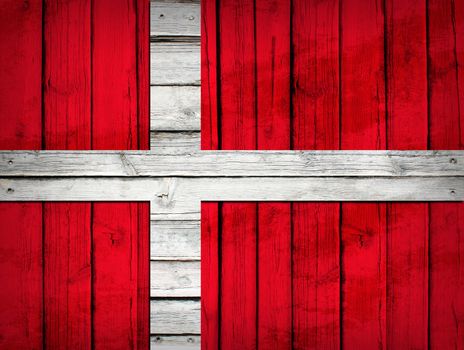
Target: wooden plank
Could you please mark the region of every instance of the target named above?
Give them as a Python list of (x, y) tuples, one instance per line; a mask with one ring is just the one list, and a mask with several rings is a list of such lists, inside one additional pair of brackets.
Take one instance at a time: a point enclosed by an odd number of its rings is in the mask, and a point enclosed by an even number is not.
[(151, 1), (150, 6), (151, 17), (150, 36), (154, 39), (158, 36), (200, 36), (200, 1), (198, 0), (181, 1), (175, 0), (157, 0), (155, 1)]
[(44, 249), (44, 296), (45, 312), (44, 321), (46, 325), (45, 331), (47, 348), (54, 349), (76, 347), (91, 348), (91, 222), (91, 205), (87, 203), (44, 203), (44, 226), (45, 230)]
[[(1, 3), (0, 18), (0, 28), (2, 35), (0, 42), (0, 73), (2, 80), (0, 87), (0, 149), (40, 149), (42, 144), (41, 110), (42, 88), (42, 0), (23, 2), (8, 0)], [(0, 348), (9, 349), (22, 349), (41, 348), (43, 343), (43, 303), (42, 276), (43, 272), (42, 249), (42, 205), (38, 203), (1, 203), (0, 208), (0, 218), (2, 225), (0, 240), (1, 254), (0, 277), (4, 284), (0, 292)]]
[(218, 178), (213, 181), (209, 178), (162, 178), (126, 180), (118, 178), (56, 179), (0, 179), (0, 200), (5, 201), (50, 200), (61, 201), (84, 201), (88, 200), (101, 201), (151, 201), (153, 215), (152, 219), (168, 219), (170, 214), (177, 216), (177, 220), (199, 220), (199, 200), (210, 201), (462, 201), (464, 197), (464, 177), (378, 178), (325, 177), (313, 178), (268, 177), (238, 178)]
[(200, 261), (151, 261), (150, 270), (151, 280), (150, 297), (200, 297)]
[(2, 34), (3, 38), (0, 43), (0, 62), (2, 81), (0, 89), (0, 116), (1, 130), (0, 149), (40, 149), (42, 142), (41, 111), (42, 87), (42, 0), (33, 0), (26, 3), (20, 3), (14, 0), (2, 1), (0, 14)]
[[(389, 149), (427, 149), (428, 126), (427, 107), (426, 2), (388, 0), (386, 5), (386, 73), (388, 110), (387, 145)], [(429, 242), (428, 227), (428, 205), (424, 203), (410, 203), (404, 204), (392, 203), (387, 205), (387, 341), (389, 347), (428, 348), (428, 270), (429, 266), (428, 257)]]
[[(290, 0), (278, 1), (257, 0), (255, 4), (255, 25), (256, 99), (256, 126), (257, 148), (263, 150), (290, 149), (290, 128), (291, 124), (290, 109), (290, 51), (291, 43), (290, 36), (291, 4)], [(257, 267), (257, 347), (264, 349), (275, 348), (284, 349), (292, 349), (292, 291), (291, 250), (292, 246), (291, 235), (291, 215), (289, 203), (259, 203), (257, 209)]]
[[(92, 29), (93, 35), (92, 68), (92, 149), (147, 149), (149, 132), (147, 59), (148, 49), (148, 2), (127, 2), (122, 1), (99, 1), (92, 4)], [(148, 348), (149, 344), (148, 314), (149, 246), (149, 230), (148, 203), (95, 203), (93, 207), (92, 247), (93, 269), (92, 281), (94, 314), (93, 321), (93, 346), (105, 348)], [(108, 65), (110, 59), (112, 64)]]
[(199, 151), (200, 147), (200, 136), (201, 136), (199, 132), (151, 132), (151, 149), (157, 153), (176, 155), (180, 155), (184, 154), (188, 155)]
[[(428, 2), (428, 31), (429, 35), (428, 48), (429, 67), (428, 71), (429, 91), (429, 148), (434, 149), (464, 149), (464, 131), (461, 126), (464, 122), (464, 74), (463, 70), (464, 58), (464, 4), (460, 2), (445, 2), (432, 0)], [(464, 298), (462, 292), (464, 285), (464, 267), (461, 262), (464, 257), (464, 204), (435, 203), (430, 205), (430, 336), (430, 348), (464, 348)]]
[(151, 349), (158, 350), (200, 350), (201, 346), (201, 338), (205, 338), (203, 334), (201, 337), (198, 335), (154, 335), (150, 337)]
[[(386, 134), (384, 62), (384, 14), (382, 2), (376, 0), (362, 2), (354, 1), (343, 2), (341, 9), (341, 73), (341, 149), (386, 149)], [(364, 204), (343, 203), (341, 220), (342, 268), (342, 346), (346, 348), (386, 348), (386, 204), (362, 203)]]
[(0, 340), (0, 349), (22, 349), (41, 348), (43, 341), (43, 289), (42, 230), (42, 203), (0, 203), (0, 218), (2, 222), (2, 233), (0, 237), (1, 247), (0, 277), (4, 283), (0, 291), (0, 323), (2, 331), (2, 336)]
[[(255, 55), (256, 51), (255, 32), (255, 4), (244, 0), (237, 1), (225, 0), (220, 3), (217, 15), (219, 23), (219, 44), (218, 51), (219, 57), (218, 96), (220, 111), (218, 126), (220, 135), (220, 149), (251, 150), (257, 148), (256, 117), (256, 75)], [(221, 230), (219, 293), (220, 311), (220, 348), (240, 348), (244, 350), (255, 349), (257, 338), (257, 220), (257, 205), (252, 203), (222, 203)]]
[[(340, 349), (340, 232), (339, 228), (340, 208), (339, 203), (292, 203), (293, 247), (292, 255), (293, 265), (293, 317), (294, 337), (293, 344), (296, 349)], [(293, 109), (292, 140), (294, 149), (339, 149), (339, 24), (339, 1), (309, 2), (303, 0), (293, 2), (293, 37), (294, 63)]]
[(151, 130), (166, 131), (200, 131), (200, 87), (196, 86), (151, 86)]
[(220, 334), (220, 317), (221, 319), (219, 294), (220, 286), (220, 279), (219, 274), (222, 239), (220, 233), (220, 220), (219, 216), (222, 209), (222, 204), (202, 202), (201, 205), (201, 294), (202, 301), (201, 310), (201, 331), (203, 339), (203, 345), (204, 350), (213, 349), (218, 349)]
[[(206, 1), (201, 7), (201, 14), (202, 18), (201, 25), (201, 80), (203, 81), (201, 89), (201, 106), (202, 144), (201, 146), (203, 150), (208, 150), (219, 149), (221, 140), (219, 138), (220, 133), (219, 126), (219, 103), (220, 95), (218, 82), (220, 62), (218, 60), (219, 47), (217, 47), (218, 43), (218, 30), (217, 26), (219, 13), (218, 12), (220, 4), (216, 1)], [(217, 348), (216, 344), (211, 344), (212, 348)], [(209, 343), (204, 342), (207, 347)]]
[(151, 222), (151, 247), (150, 251), (152, 260), (200, 260), (200, 220), (184, 221), (160, 221), (156, 220)]
[[(253, 152), (239, 151), (228, 151), (214, 152), (206, 151), (183, 154), (163, 154), (154, 150), (154, 152), (124, 151), (72, 152), (66, 151), (62, 152), (0, 151), (0, 176), (9, 177), (38, 176), (42, 177), (73, 176), (85, 177), (90, 176), (125, 176), (129, 177), (146, 176), (216, 176), (220, 177), (235, 176), (274, 176), (287, 177), (340, 176), (365, 177), (460, 176), (464, 176), (464, 152), (460, 151), (310, 151), (257, 151)], [(197, 136), (190, 134), (192, 141)]]
[(190, 41), (188, 42), (159, 42), (151, 43), (150, 48), (150, 57), (151, 67), (162, 67), (162, 69), (151, 69), (150, 77), (152, 85), (187, 85), (200, 86), (200, 42)]
[(178, 335), (183, 334), (200, 334), (200, 302), (198, 299), (194, 300), (174, 299), (155, 299), (150, 302), (151, 315), (150, 316), (150, 326), (151, 334), (174, 334)]
[[(46, 1), (44, 24), (44, 46), (46, 54), (44, 73), (45, 82), (43, 99), (44, 145), (46, 149), (55, 149), (88, 150), (91, 146), (91, 26), (90, 3), (86, 1), (62, 2)], [(45, 342), (50, 349), (69, 348), (91, 348), (91, 203), (44, 203), (44, 301)]]

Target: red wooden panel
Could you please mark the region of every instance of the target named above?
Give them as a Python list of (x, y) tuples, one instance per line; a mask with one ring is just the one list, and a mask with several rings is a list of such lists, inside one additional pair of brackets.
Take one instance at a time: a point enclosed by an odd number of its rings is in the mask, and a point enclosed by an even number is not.
[[(293, 4), (293, 72), (294, 76), (293, 91), (293, 149), (339, 149), (339, 2), (335, 0), (322, 2), (315, 2), (295, 0)], [(325, 203), (293, 203), (293, 302), (294, 349), (334, 349), (340, 347), (340, 277), (339, 204)]]
[[(341, 13), (342, 36), (341, 41), (341, 85), (342, 130), (341, 141), (342, 149), (385, 149), (386, 144), (385, 109), (384, 52), (384, 18), (382, 2), (377, 0), (361, 1), (352, 0), (343, 2)], [(342, 276), (343, 280), (342, 289), (343, 310), (342, 315), (342, 332), (343, 346), (347, 348), (386, 348), (386, 208), (385, 204), (364, 203), (366, 204), (348, 203), (342, 205)]]
[[(428, 348), (428, 205), (423, 203), (388, 203), (387, 211), (387, 345), (393, 348)], [(388, 128), (387, 141), (389, 149), (426, 149), (428, 133), (427, 106), (427, 64), (426, 41), (426, 2), (390, 0), (386, 2), (387, 76)]]
[[(90, 2), (86, 0), (70, 2), (59, 2), (46, 0), (44, 18), (44, 44), (45, 50), (43, 110), (44, 134), (44, 148), (49, 149), (90, 149), (91, 144), (90, 65), (90, 43), (91, 39), (90, 26)], [(45, 342), (48, 349), (75, 348), (91, 348), (91, 203), (45, 203), (44, 208), (44, 274)]]
[(208, 150), (218, 149), (219, 145), (218, 114), (218, 100), (219, 98), (217, 89), (218, 85), (217, 79), (218, 75), (217, 49), (217, 31), (218, 29), (216, 25), (218, 8), (217, 1), (202, 1), (201, 6), (201, 104), (201, 149)]
[[(463, 70), (464, 60), (464, 3), (460, 1), (442, 1), (430, 0), (428, 4), (429, 42), (428, 48), (429, 66), (428, 74), (429, 86), (429, 99), (430, 149), (464, 149), (464, 131), (461, 126), (464, 122), (464, 74)], [(434, 349), (455, 348), (464, 350), (464, 299), (463, 295), (464, 285), (464, 267), (461, 262), (464, 258), (464, 203), (432, 203), (430, 208), (430, 346)]]
[[(0, 3), (0, 29), (2, 36), (0, 43), (0, 75), (3, 79), (0, 88), (0, 149), (40, 149), (42, 141), (41, 114), (42, 15), (42, 1), (36, 0), (25, 2), (7, 0)], [(0, 277), (3, 283), (0, 293), (0, 349), (37, 349), (42, 348), (43, 339), (42, 326), (43, 311), (42, 302), (42, 275), (43, 271), (42, 256), (42, 203), (1, 203), (0, 208), (0, 219), (2, 223), (0, 239), (1, 254)]]
[[(93, 48), (92, 53), (92, 149), (128, 149), (147, 148), (147, 122), (148, 114), (147, 91), (138, 91), (147, 86), (147, 43), (142, 41), (147, 33), (147, 10), (148, 2), (128, 2), (122, 1), (100, 1), (92, 3)], [(148, 226), (148, 204), (134, 203), (95, 203), (93, 207), (93, 294), (94, 316), (93, 320), (94, 346), (98, 348), (148, 348), (148, 312), (149, 308), (148, 289), (148, 271), (149, 267), (148, 240), (149, 231)]]
[(44, 281), (45, 333), (47, 349), (79, 348), (84, 349), (90, 349), (91, 345), (91, 253), (90, 230), (91, 206), (87, 203), (44, 203)]
[(219, 316), (219, 278), (219, 246), (221, 241), (219, 234), (219, 208), (222, 204), (204, 202), (201, 206), (201, 296), (202, 303), (201, 314), (201, 323), (202, 349), (208, 350), (213, 349), (218, 349), (219, 341)]
[[(291, 4), (289, 0), (258, 0), (255, 5), (256, 33), (256, 77), (257, 143), (258, 149), (290, 149), (290, 44), (290, 17)], [(258, 278), (257, 305), (258, 310), (257, 319), (257, 340), (259, 349), (292, 349), (292, 318), (291, 241), (291, 210), (289, 203), (259, 203), (258, 207), (257, 248), (258, 259), (257, 274)]]
[(43, 269), (42, 258), (42, 203), (0, 203), (0, 218), (2, 225), (0, 240), (1, 259), (0, 266), (0, 277), (4, 283), (0, 289), (0, 324), (1, 330), (0, 349), (42, 349), (43, 336), (42, 278)]
[[(256, 133), (255, 46), (254, 33), (254, 4), (246, 0), (223, 0), (220, 5), (219, 15), (220, 25), (219, 31), (220, 39), (220, 65), (221, 127), (221, 149), (256, 149)], [(257, 336), (256, 331), (257, 304), (256, 271), (256, 262), (257, 256), (256, 239), (257, 205), (250, 203), (224, 203), (222, 207), (221, 292), (221, 318), (220, 345), (222, 349), (255, 349)]]

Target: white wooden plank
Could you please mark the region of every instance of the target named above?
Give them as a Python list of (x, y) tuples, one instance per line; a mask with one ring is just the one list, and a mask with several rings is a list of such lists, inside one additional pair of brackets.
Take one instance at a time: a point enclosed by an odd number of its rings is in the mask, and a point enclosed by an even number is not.
[(153, 335), (150, 337), (151, 349), (154, 350), (201, 350), (201, 340), (199, 335)]
[(155, 152), (138, 151), (0, 151), (0, 176), (140, 176), (290, 176), (391, 176), (395, 177), (414, 176), (464, 176), (464, 151), (204, 151), (181, 155), (176, 154), (172, 155)]
[(151, 301), (150, 305), (151, 309), (150, 316), (150, 324), (151, 334), (200, 334), (200, 308), (201, 310), (200, 300), (168, 299), (156, 299)]
[(151, 223), (151, 260), (194, 260), (200, 258), (200, 220), (184, 221), (159, 221), (153, 220)]
[(173, 0), (157, 0), (151, 2), (150, 17), (151, 15), (151, 29), (150, 34), (152, 37), (161, 36), (200, 36), (200, 1), (198, 0), (185, 1)]
[(150, 276), (151, 274), (151, 297), (200, 297), (200, 261), (151, 261)]
[(200, 87), (196, 86), (151, 86), (151, 120), (150, 124), (151, 130), (168, 131), (200, 131)]
[(108, 201), (137, 201), (151, 200), (152, 212), (170, 213), (175, 212), (183, 215), (199, 210), (200, 201), (369, 201), (462, 201), (464, 197), (464, 177), (374, 177), (370, 178), (356, 177), (308, 177), (304, 178), (284, 177), (238, 177), (236, 178), (68, 178), (9, 178), (0, 179), (0, 200), (7, 201), (53, 200), (58, 201)]
[(196, 42), (155, 42), (150, 44), (151, 78), (151, 85), (200, 85), (200, 41)]
[(150, 145), (152, 150), (160, 154), (170, 154), (172, 155), (189, 154), (200, 151), (200, 132), (165, 132), (157, 131), (155, 132), (151, 132), (151, 141)]

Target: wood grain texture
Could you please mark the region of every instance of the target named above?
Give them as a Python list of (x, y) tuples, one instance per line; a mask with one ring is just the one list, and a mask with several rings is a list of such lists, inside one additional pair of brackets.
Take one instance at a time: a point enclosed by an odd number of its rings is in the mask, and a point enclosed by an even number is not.
[(153, 335), (150, 339), (151, 349), (162, 350), (199, 350), (201, 347), (201, 338), (204, 338), (204, 336), (196, 335)]
[(196, 86), (151, 86), (151, 121), (150, 126), (151, 130), (170, 131), (200, 131), (200, 87)]
[(200, 334), (200, 300), (196, 299), (185, 300), (173, 299), (166, 298), (168, 299), (155, 299), (150, 301), (150, 307), (153, 311), (150, 315), (150, 330), (151, 334), (172, 334), (176, 335), (183, 334)]
[[(1, 1), (0, 8), (0, 28), (2, 35), (0, 42), (0, 73), (2, 80), (0, 88), (0, 149), (40, 149), (42, 145), (41, 110), (42, 92), (42, 1), (38, 0), (23, 2), (13, 1)], [(0, 292), (0, 326), (1, 330), (0, 349), (38, 349), (42, 347), (44, 334), (42, 326), (43, 312), (43, 303), (42, 276), (43, 272), (42, 249), (42, 205), (38, 203), (1, 203), (0, 208), (0, 217), (2, 224), (0, 239), (1, 254), (0, 275), (4, 285)]]
[[(293, 345), (295, 349), (334, 349), (340, 347), (340, 232), (339, 228), (340, 208), (339, 203), (292, 203), (293, 241), (292, 245), (293, 275)], [(293, 1), (293, 48), (294, 52), (293, 67), (293, 114), (292, 133), (294, 149), (338, 149), (340, 136), (339, 124), (339, 1), (318, 2)]]
[(163, 67), (163, 69), (151, 69), (150, 80), (152, 85), (179, 85), (200, 86), (200, 42), (195, 41), (181, 42), (172, 41), (164, 42), (155, 42), (150, 44), (150, 57), (151, 67)]
[(161, 221), (157, 220), (151, 222), (151, 247), (150, 251), (152, 260), (200, 260), (200, 220), (182, 221)]
[[(148, 90), (148, 8), (149, 2), (99, 1), (92, 3), (92, 28), (93, 32), (92, 69), (92, 149), (148, 149), (149, 135)], [(149, 304), (149, 209), (147, 203), (94, 203), (92, 210), (92, 259), (93, 263), (92, 288), (94, 314), (92, 326), (94, 347), (106, 348), (134, 348), (143, 349), (149, 346), (148, 312)], [(108, 65), (110, 59), (112, 64)]]
[(462, 201), (464, 197), (464, 177), (443, 177), (372, 178), (330, 177), (299, 178), (290, 177), (216, 178), (213, 183), (210, 178), (142, 178), (138, 179), (110, 178), (33, 179), (29, 178), (7, 179), (0, 179), (0, 200), (5, 201), (49, 200), (54, 201), (84, 201), (88, 200), (101, 201), (150, 201), (153, 208), (152, 219), (160, 219), (169, 220), (170, 215), (175, 216), (170, 220), (199, 220), (199, 201), (370, 201)]
[(157, 0), (155, 1), (151, 1), (150, 5), (151, 17), (150, 36), (154, 39), (159, 36), (200, 36), (200, 1), (198, 0), (181, 1), (173, 0)]
[[(255, 4), (255, 18), (256, 104), (256, 126), (257, 148), (263, 150), (290, 149), (290, 128), (291, 124), (290, 107), (291, 102), (290, 87), (290, 35), (291, 29), (290, 20), (291, 2), (286, 0), (282, 1), (257, 0)], [(256, 230), (257, 250), (257, 348), (262, 349), (276, 348), (284, 350), (292, 348), (292, 316), (291, 225), (290, 203), (259, 203), (257, 210), (257, 226)]]
[[(43, 113), (44, 145), (46, 149), (89, 150), (91, 146), (91, 9), (89, 1), (62, 2), (45, 1), (44, 26), (43, 38), (45, 53), (43, 104)], [(91, 278), (91, 203), (45, 203), (43, 216), (44, 224), (44, 306), (45, 342), (50, 349), (91, 347)]]
[(91, 209), (91, 205), (87, 203), (44, 203), (44, 210), (44, 296), (46, 343), (48, 349), (75, 348), (91, 348)]
[[(463, 89), (464, 75), (463, 71), (464, 53), (464, 9), (462, 1), (429, 1), (427, 11), (429, 27), (428, 64), (429, 100), (429, 148), (434, 149), (464, 149), (463, 117), (464, 95)], [(464, 255), (463, 241), (464, 227), (464, 207), (462, 203), (453, 204), (447, 203), (435, 203), (430, 205), (430, 348), (464, 348), (464, 299), (461, 292), (464, 286), (464, 271), (461, 262)]]
[[(429, 235), (428, 228), (429, 222), (428, 203), (388, 203), (387, 211), (387, 343), (390, 348), (427, 348), (428, 344), (429, 246)], [(389, 0), (385, 3), (386, 7), (386, 89), (387, 111), (387, 149), (427, 149), (428, 129), (427, 106), (427, 95), (426, 2)]]
[(189, 155), (193, 153), (198, 152), (200, 148), (200, 140), (201, 136), (199, 132), (164, 132), (159, 131), (151, 133), (151, 139), (150, 146), (153, 151), (157, 153), (169, 154), (178, 156), (183, 155)]
[(217, 203), (209, 203), (203, 202), (201, 205), (201, 322), (202, 346), (202, 350), (218, 349), (220, 340), (220, 322), (221, 314), (219, 294), (221, 280), (220, 280), (221, 248), (222, 242), (220, 222), (220, 213), (222, 210), (222, 205)]
[[(464, 176), (464, 154), (460, 151), (289, 151), (228, 151), (212, 152), (206, 151), (183, 154), (184, 145), (192, 144), (197, 135), (187, 133), (179, 135), (178, 144), (174, 144), (170, 147), (164, 147), (168, 140), (174, 138), (173, 134), (161, 133), (158, 139), (160, 143), (159, 151), (147, 152), (132, 151), (62, 152), (0, 151), (0, 175), (8, 177), (69, 177), (73, 176), (92, 177), (118, 176), (122, 177), (153, 176), (207, 176), (228, 177), (232, 176), (305, 177), (330, 176), (373, 177), (431, 177)], [(184, 142), (180, 137), (186, 137)]]
[[(343, 2), (341, 9), (341, 100), (341, 149), (386, 149), (386, 120), (384, 63), (384, 14), (382, 2), (376, 0), (360, 2), (355, 0)], [(386, 347), (386, 205), (370, 203), (366, 204), (342, 203), (341, 223), (342, 261), (342, 346), (348, 348), (373, 348), (382, 349)]]
[(151, 278), (150, 297), (200, 297), (200, 262), (198, 257), (196, 261), (151, 261), (150, 272)]

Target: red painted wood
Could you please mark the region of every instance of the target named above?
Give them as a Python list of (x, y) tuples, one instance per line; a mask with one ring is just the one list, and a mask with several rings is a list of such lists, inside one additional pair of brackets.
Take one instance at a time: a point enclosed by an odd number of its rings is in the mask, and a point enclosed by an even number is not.
[[(390, 348), (428, 348), (428, 240), (428, 203), (388, 203), (387, 208), (387, 343)], [(389, 149), (427, 149), (428, 128), (427, 111), (427, 65), (426, 42), (426, 2), (390, 0), (386, 2), (387, 76), (388, 128), (387, 141)]]
[[(220, 37), (220, 84), (221, 108), (221, 149), (255, 149), (257, 145), (256, 132), (256, 94), (255, 75), (254, 4), (246, 0), (225, 0), (220, 3), (219, 15), (220, 23), (219, 33)], [(220, 345), (222, 349), (256, 349), (257, 339), (256, 329), (257, 307), (256, 268), (257, 252), (256, 239), (257, 205), (252, 203), (229, 203), (222, 204), (221, 288), (221, 316)]]
[(218, 77), (217, 46), (218, 29), (216, 25), (218, 5), (216, 0), (212, 1), (202, 1), (201, 8), (201, 106), (201, 149), (208, 150), (218, 149), (219, 145), (218, 114), (218, 101), (219, 97), (217, 91), (218, 84), (217, 77)]
[[(42, 276), (43, 272), (42, 255), (42, 203), (0, 203), (1, 232), (0, 239), (1, 254), (0, 277), (3, 285), (0, 291), (0, 349), (41, 349), (43, 342)], [(2, 36), (0, 43), (0, 75), (3, 79), (0, 88), (0, 149), (40, 149), (42, 141), (41, 114), (42, 12), (42, 1), (38, 0), (23, 2), (7, 0), (0, 3), (0, 29)]]
[(293, 305), (294, 349), (340, 349), (340, 256), (339, 204), (325, 203), (293, 203), (293, 248), (292, 252), (293, 258)]
[(91, 349), (91, 240), (90, 224), (91, 220), (91, 206), (87, 203), (44, 203), (44, 274), (45, 342), (48, 349), (78, 348)]
[[(134, 203), (94, 203), (93, 208), (93, 296), (94, 313), (93, 326), (94, 347), (107, 349), (128, 348), (148, 348), (148, 312), (149, 308), (148, 287), (149, 257), (148, 253), (149, 225), (143, 220), (148, 220), (148, 204)], [(141, 8), (136, 2), (116, 1), (100, 1), (92, 3), (93, 48), (92, 55), (92, 104), (93, 108), (92, 129), (92, 149), (128, 149), (147, 148), (147, 122), (140, 119), (148, 117), (147, 91), (138, 91), (138, 88), (147, 87), (148, 73), (143, 65), (147, 63), (147, 43), (142, 41), (147, 32), (146, 1)], [(141, 70), (137, 74), (139, 65)]]
[[(290, 44), (290, 16), (291, 4), (289, 0), (258, 0), (255, 5), (256, 33), (256, 68), (257, 124), (257, 149), (290, 149)], [(258, 203), (257, 252), (258, 256), (257, 277), (258, 290), (257, 295), (257, 344), (259, 349), (292, 349), (292, 318), (291, 241), (291, 210), (290, 203)]]
[[(86, 0), (71, 2), (46, 1), (45, 5), (43, 38), (45, 51), (43, 107), (44, 135), (44, 145), (46, 149), (90, 149), (91, 145), (91, 78), (90, 54), (91, 50), (90, 13), (90, 2)], [(44, 276), (45, 342), (48, 349), (77, 348), (90, 349), (91, 342), (91, 203), (44, 203)]]
[(202, 349), (207, 350), (214, 349), (218, 349), (219, 341), (219, 320), (220, 316), (219, 311), (219, 246), (220, 242), (219, 219), (219, 210), (220, 204), (203, 202), (201, 206), (201, 300), (202, 304), (201, 313), (201, 325)]
[[(294, 149), (339, 149), (339, 1), (318, 2), (293, 1), (293, 81), (293, 118), (292, 133)], [(325, 203), (293, 203), (293, 303), (294, 349), (338, 349), (340, 345), (340, 277), (339, 204)]]
[[(385, 106), (384, 53), (384, 18), (382, 2), (376, 0), (360, 2), (353, 0), (343, 2), (341, 13), (342, 36), (341, 41), (341, 101), (342, 105), (341, 136), (341, 149), (386, 149)], [(385, 204), (364, 203), (366, 204), (344, 203), (342, 207), (341, 233), (342, 237), (342, 336), (343, 346), (347, 348), (386, 348), (386, 208)]]
[[(464, 63), (464, 5), (462, 1), (451, 1), (447, 2), (433, 0), (428, 2), (429, 43), (428, 47), (429, 67), (428, 73), (429, 89), (429, 117), (430, 149), (464, 149), (464, 132), (461, 126), (464, 122), (464, 73), (462, 68)], [(441, 349), (447, 348), (464, 349), (464, 298), (462, 292), (464, 288), (464, 267), (461, 262), (464, 258), (464, 203), (431, 203), (430, 209), (430, 348)]]

